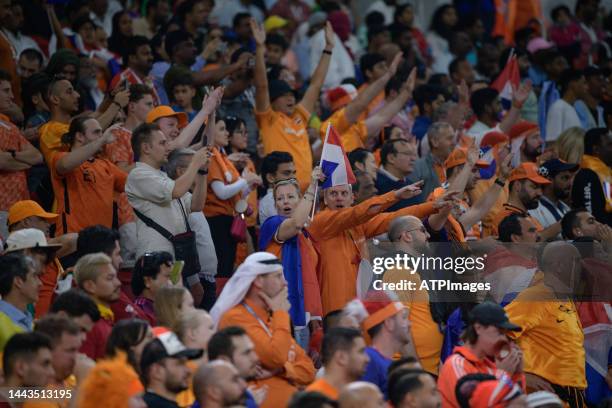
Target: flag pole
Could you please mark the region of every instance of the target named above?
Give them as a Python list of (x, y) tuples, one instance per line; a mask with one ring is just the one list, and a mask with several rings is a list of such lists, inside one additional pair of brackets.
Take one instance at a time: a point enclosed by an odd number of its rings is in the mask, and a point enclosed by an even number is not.
[[(318, 190), (318, 180), (315, 185), (315, 188), (313, 204), (311, 211), (310, 220), (312, 222), (316, 208), (317, 200), (316, 201)], [(320, 168), (322, 163), (323, 152), (327, 143), (328, 138), (331, 126), (331, 120), (328, 124), (321, 154), (319, 165)]]

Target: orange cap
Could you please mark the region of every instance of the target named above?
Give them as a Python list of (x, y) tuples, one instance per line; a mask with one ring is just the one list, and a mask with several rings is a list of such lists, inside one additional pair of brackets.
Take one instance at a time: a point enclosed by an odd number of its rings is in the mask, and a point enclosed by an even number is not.
[(480, 143), (480, 147), (491, 147), (496, 145), (500, 143), (504, 143), (510, 141), (507, 135), (501, 132), (495, 131), (490, 132), (486, 133)]
[(29, 217), (36, 216), (46, 219), (50, 221), (56, 219), (58, 216), (58, 214), (50, 213), (45, 211), (37, 202), (30, 200), (23, 200), (17, 202), (10, 207), (8, 213), (8, 225), (12, 225)]
[[(445, 161), (444, 166), (447, 169), (455, 167), (467, 163), (467, 149), (463, 148), (455, 148), (451, 153)], [(481, 160), (476, 160), (476, 167), (487, 167), (490, 165), (486, 162)]]
[(148, 123), (154, 123), (158, 119), (165, 117), (176, 117), (178, 120), (179, 129), (185, 127), (188, 123), (187, 115), (183, 112), (176, 112), (169, 106), (165, 105), (161, 105), (154, 108), (147, 114), (146, 121)]
[(537, 184), (551, 184), (551, 182), (540, 174), (539, 170), (533, 162), (525, 162), (511, 172), (509, 179), (510, 182), (517, 180), (528, 179)]
[(511, 127), (509, 132), (509, 136), (511, 140), (518, 137), (522, 136), (526, 136), (531, 133), (535, 131), (539, 131), (539, 128), (537, 124), (532, 122), (526, 121), (520, 121)]

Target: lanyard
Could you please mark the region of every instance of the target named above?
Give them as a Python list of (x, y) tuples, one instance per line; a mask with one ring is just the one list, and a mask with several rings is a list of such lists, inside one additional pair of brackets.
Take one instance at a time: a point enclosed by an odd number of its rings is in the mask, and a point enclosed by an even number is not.
[(262, 327), (269, 337), (273, 337), (271, 332), (267, 326), (255, 312), (249, 305), (244, 302), (242, 302), (242, 304), (245, 308), (251, 315), (255, 317), (258, 322)]

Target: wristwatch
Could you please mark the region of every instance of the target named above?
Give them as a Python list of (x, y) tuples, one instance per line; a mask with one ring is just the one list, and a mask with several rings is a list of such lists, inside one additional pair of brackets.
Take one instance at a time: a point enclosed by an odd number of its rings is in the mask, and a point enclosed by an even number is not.
[(16, 150), (12, 149), (7, 149), (9, 150), (6, 150), (7, 153), (8, 151), (11, 155), (13, 159), (16, 159)]
[(496, 184), (502, 187), (506, 186), (505, 185), (505, 181), (501, 180), (500, 178), (496, 178), (495, 183)]
[(208, 174), (208, 170), (206, 170), (198, 169), (197, 173), (200, 175), (206, 175)]

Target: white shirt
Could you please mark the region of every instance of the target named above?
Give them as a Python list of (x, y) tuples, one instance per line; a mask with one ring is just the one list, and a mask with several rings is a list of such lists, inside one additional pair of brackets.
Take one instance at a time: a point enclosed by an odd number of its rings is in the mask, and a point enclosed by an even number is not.
[(269, 187), (266, 194), (259, 202), (259, 221), (260, 225), (263, 225), (264, 221), (271, 216), (278, 215), (275, 205), (273, 194), (273, 189)]
[(466, 134), (474, 139), (475, 139), (475, 144), (479, 147), (484, 135), (492, 131), (497, 131), (502, 132), (498, 125), (492, 128), (480, 121), (476, 121), (468, 130)]
[(38, 45), (30, 36), (24, 35), (20, 33), (15, 34), (8, 30), (3, 30), (3, 32), (6, 36), (9, 41), (15, 49), (16, 55), (19, 56), (24, 50), (32, 48), (40, 52), (44, 59), (45, 58), (44, 54)]
[[(566, 213), (570, 211), (570, 207), (562, 201), (559, 201), (558, 204), (555, 204), (546, 197), (541, 195), (539, 202), (538, 208), (532, 210), (528, 210), (528, 213), (533, 217), (541, 224), (543, 228), (547, 228), (559, 221), (551, 211), (548, 207), (553, 207), (557, 214), (556, 215), (562, 218)], [(557, 238), (561, 239), (561, 234), (559, 234)]]
[(546, 142), (556, 141), (561, 133), (572, 127), (581, 127), (581, 122), (574, 107), (561, 98), (558, 100), (549, 108), (546, 121)]
[[(141, 162), (137, 162), (127, 178), (125, 189), (130, 205), (135, 209), (154, 221), (175, 236), (187, 230), (184, 216), (180, 207), (178, 200), (172, 198), (172, 192), (176, 183), (166, 173)], [(137, 258), (147, 252), (156, 251), (166, 251), (174, 254), (173, 244), (155, 230), (145, 225), (140, 218), (136, 217)], [(185, 193), (180, 200), (188, 216), (191, 212), (191, 193)]]
[[(334, 33), (335, 43), (332, 54), (328, 71), (322, 88), (327, 89), (339, 86), (344, 78), (355, 78), (355, 70), (354, 63), (338, 36)], [(325, 35), (324, 30), (320, 30), (312, 36), (309, 41), (310, 47), (310, 77), (313, 74), (322, 56), (323, 51), (325, 48)]]

